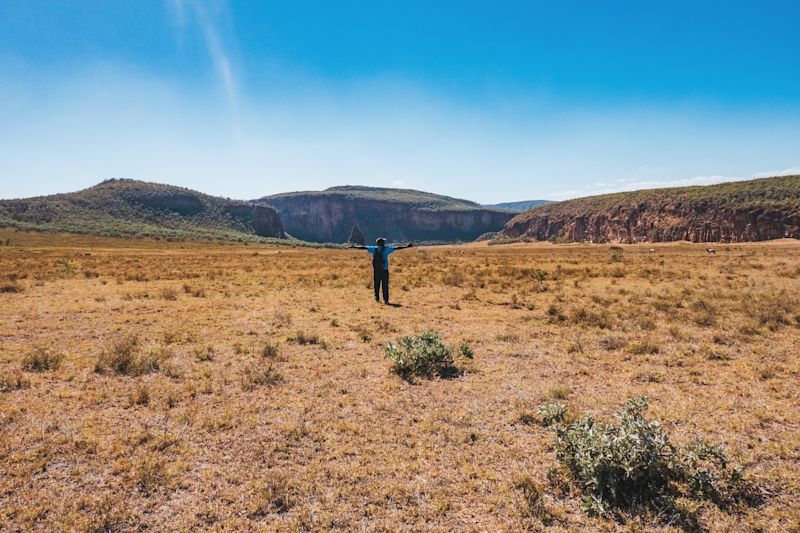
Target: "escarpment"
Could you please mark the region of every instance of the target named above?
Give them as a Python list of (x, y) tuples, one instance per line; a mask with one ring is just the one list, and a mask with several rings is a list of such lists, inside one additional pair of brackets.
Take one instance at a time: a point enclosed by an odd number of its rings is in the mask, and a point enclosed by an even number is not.
[(505, 238), (546, 241), (613, 243), (661, 242), (684, 240), (695, 242), (734, 242), (759, 241), (782, 238), (800, 238), (800, 176), (783, 176), (708, 186), (650, 190), (620, 193), (575, 199), (535, 208), (522, 213), (507, 223), (501, 234)]
[(262, 198), (259, 203), (275, 207), (288, 234), (298, 239), (315, 242), (346, 242), (354, 226), (358, 227), (367, 241), (383, 236), (395, 241), (407, 240), (437, 242), (472, 241), (483, 233), (499, 230), (513, 217), (513, 213), (497, 209), (485, 208), (473, 202), (409, 190), (356, 187), (336, 187), (325, 191), (289, 193)]

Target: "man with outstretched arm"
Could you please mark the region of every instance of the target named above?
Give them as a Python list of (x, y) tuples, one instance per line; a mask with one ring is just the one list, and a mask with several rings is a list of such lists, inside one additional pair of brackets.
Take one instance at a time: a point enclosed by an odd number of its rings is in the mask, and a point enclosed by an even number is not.
[(386, 240), (383, 238), (377, 238), (375, 246), (351, 245), (350, 248), (366, 249), (372, 256), (374, 286), (374, 293), (376, 302), (380, 301), (379, 296), (382, 288), (383, 299), (385, 304), (389, 305), (389, 284), (388, 255), (392, 253), (396, 250), (412, 247), (412, 243), (410, 242), (403, 246), (390, 247), (386, 245)]

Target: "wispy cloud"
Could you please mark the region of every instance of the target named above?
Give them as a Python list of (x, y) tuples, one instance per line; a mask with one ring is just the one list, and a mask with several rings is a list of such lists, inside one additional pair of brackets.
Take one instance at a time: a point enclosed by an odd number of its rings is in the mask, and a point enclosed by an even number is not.
[(223, 0), (169, 0), (175, 21), (180, 31), (184, 32), (191, 23), (196, 23), (201, 32), (203, 41), (234, 117), (238, 117), (239, 103), (237, 84), (231, 62), (231, 55), (225, 41), (220, 23), (221, 20), (230, 20), (228, 4)]
[(777, 171), (760, 172), (752, 175), (752, 178), (759, 178), (779, 176), (800, 175), (800, 166), (793, 167)]
[(745, 176), (730, 176), (716, 175), (698, 176), (687, 178), (671, 180), (639, 180), (627, 178), (615, 180), (611, 182), (599, 182), (587, 187), (559, 192), (554, 194), (547, 195), (550, 200), (564, 200), (573, 198), (636, 190), (676, 187), (709, 185), (727, 182), (738, 181), (769, 177), (800, 174), (800, 167), (791, 167), (784, 170), (760, 172)]

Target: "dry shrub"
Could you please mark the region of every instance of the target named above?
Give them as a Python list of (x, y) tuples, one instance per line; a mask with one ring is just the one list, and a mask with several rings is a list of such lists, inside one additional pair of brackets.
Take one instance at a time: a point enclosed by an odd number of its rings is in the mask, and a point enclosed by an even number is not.
[(626, 347), (626, 352), (636, 355), (652, 355), (660, 353), (660, 348), (655, 342), (648, 340), (643, 341), (630, 343)]
[(177, 300), (177, 292), (174, 288), (166, 287), (161, 290), (161, 297), (165, 300), (169, 301), (173, 301)]
[(520, 339), (519, 335), (512, 333), (505, 333), (503, 334), (498, 334), (495, 338), (497, 341), (512, 344), (519, 343)]
[(572, 393), (572, 389), (567, 385), (558, 385), (548, 390), (543, 394), (544, 398), (548, 398), (554, 400), (566, 400)]
[(780, 327), (791, 324), (791, 314), (797, 310), (797, 302), (784, 291), (773, 294), (763, 294), (757, 297), (749, 296), (743, 299), (742, 306), (743, 312), (755, 319), (760, 326), (765, 326), (771, 331), (777, 331)]
[(552, 516), (547, 507), (544, 501), (544, 493), (540, 485), (530, 475), (526, 475), (519, 478), (515, 483), (515, 488), (521, 491), (524, 504), (524, 513), (529, 516), (547, 524), (552, 520)]
[(706, 327), (714, 326), (717, 321), (718, 311), (714, 306), (703, 299), (692, 302), (691, 309), (693, 313), (692, 319), (695, 324)]
[(167, 465), (165, 460), (160, 457), (148, 455), (140, 460), (135, 466), (133, 472), (136, 487), (147, 497), (167, 486), (171, 478)]
[(215, 351), (214, 347), (209, 345), (203, 348), (197, 348), (195, 351), (195, 355), (196, 359), (200, 362), (209, 362), (214, 360), (215, 356)]
[(252, 363), (244, 367), (241, 374), (241, 383), (243, 391), (252, 391), (258, 386), (266, 385), (267, 386), (273, 386), (282, 383), (284, 380), (283, 376), (271, 365), (263, 366), (260, 364)]
[(626, 346), (627, 342), (624, 337), (611, 336), (600, 339), (599, 343), (602, 348), (608, 351), (612, 351), (620, 349)]
[(573, 308), (570, 315), (570, 321), (575, 324), (583, 324), (589, 326), (596, 327), (600, 329), (608, 329), (612, 327), (612, 321), (609, 312), (606, 310), (596, 311), (582, 307), (580, 308)]
[(95, 372), (102, 373), (109, 371), (119, 375), (125, 375), (136, 376), (158, 371), (164, 362), (173, 354), (163, 347), (157, 347), (148, 351), (144, 351), (138, 336), (134, 335), (123, 335), (111, 341), (102, 351), (95, 365)]
[(0, 293), (19, 293), (24, 291), (23, 287), (15, 283), (5, 283), (0, 285)]
[(30, 387), (30, 382), (20, 370), (12, 370), (0, 374), (0, 392), (8, 392), (28, 388)]
[(274, 313), (272, 324), (279, 328), (288, 326), (292, 324), (292, 318), (290, 314), (278, 311)]
[(564, 315), (559, 306), (555, 304), (552, 304), (547, 308), (546, 313), (550, 322), (563, 322), (568, 318)]
[(295, 335), (289, 338), (289, 341), (301, 345), (319, 345), (327, 350), (328, 345), (326, 341), (317, 334), (300, 330), (295, 333)]
[(130, 405), (139, 405), (144, 406), (149, 405), (150, 399), (150, 392), (148, 387), (144, 384), (138, 384), (135, 389), (131, 395), (130, 400)]
[(296, 491), (287, 476), (275, 473), (269, 473), (265, 479), (260, 482), (256, 489), (256, 493), (249, 506), (249, 513), (252, 518), (256, 518), (276, 513), (281, 514), (286, 512), (293, 507), (297, 498)]
[(57, 370), (63, 359), (63, 354), (53, 352), (45, 348), (37, 347), (27, 353), (22, 360), (22, 369), (27, 371), (40, 372)]
[(280, 351), (278, 343), (267, 341), (264, 345), (261, 351), (261, 357), (269, 359), (275, 359), (279, 356)]
[(78, 508), (87, 513), (81, 519), (77, 520), (75, 525), (77, 530), (84, 531), (88, 533), (101, 533), (117, 531), (123, 531), (129, 526), (132, 519), (132, 515), (131, 511), (125, 509), (124, 503), (110, 497), (106, 497), (95, 501), (84, 499), (78, 502)]
[(455, 287), (459, 287), (463, 285), (466, 281), (466, 277), (463, 272), (463, 271), (456, 267), (451, 267), (442, 275), (442, 283), (447, 286)]

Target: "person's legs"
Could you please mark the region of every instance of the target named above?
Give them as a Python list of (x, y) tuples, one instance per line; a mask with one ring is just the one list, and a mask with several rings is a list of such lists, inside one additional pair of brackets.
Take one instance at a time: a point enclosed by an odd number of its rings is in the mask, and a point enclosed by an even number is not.
[(389, 304), (389, 270), (383, 270), (382, 273), (383, 297), (384, 303)]
[(374, 296), (376, 301), (380, 302), (379, 296), (380, 292), (380, 288), (382, 280), (382, 275), (381, 270), (374, 269)]

